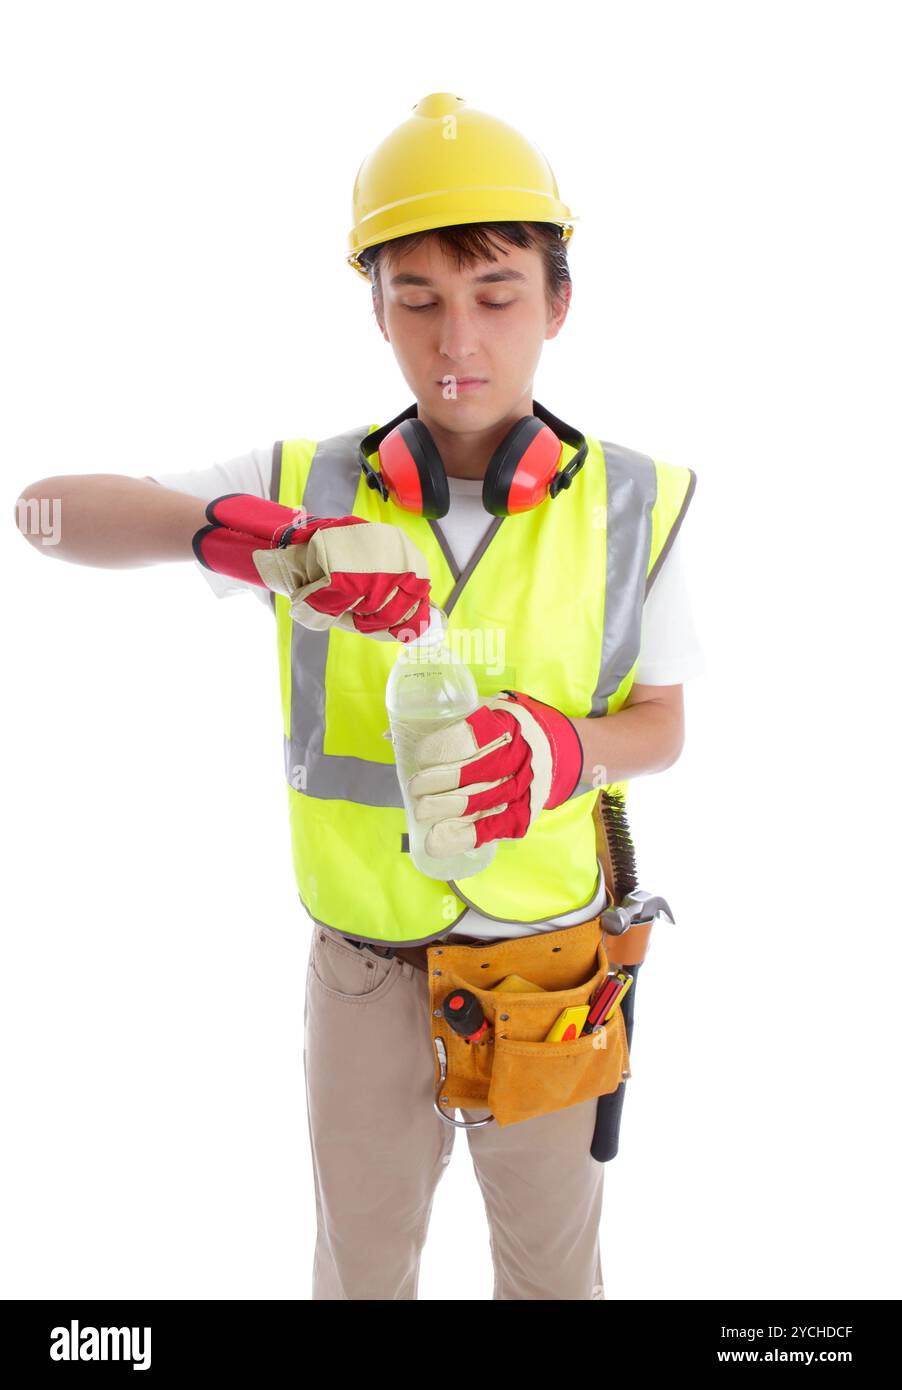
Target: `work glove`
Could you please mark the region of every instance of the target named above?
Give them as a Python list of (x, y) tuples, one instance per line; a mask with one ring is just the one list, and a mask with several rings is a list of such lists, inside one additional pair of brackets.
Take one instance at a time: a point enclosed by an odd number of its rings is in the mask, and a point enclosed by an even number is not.
[(497, 839), (523, 838), (542, 810), (556, 807), (570, 797), (581, 779), (584, 757), (581, 741), (573, 723), (561, 711), (522, 692), (506, 691), (480, 704), (473, 713), (442, 730), (422, 737), (415, 743), (412, 755), (418, 770), (408, 781), (408, 792), (416, 820), (432, 823), (423, 843), (427, 854), (442, 859)]
[(308, 629), (325, 630), (333, 626), (384, 640), (410, 641), (424, 633), (429, 621), (430, 574), (424, 555), (399, 526), (350, 516), (322, 518), (251, 494), (233, 493), (212, 500), (205, 509), (209, 524), (197, 531), (192, 540), (195, 555), (206, 568), (288, 596), (292, 619)]

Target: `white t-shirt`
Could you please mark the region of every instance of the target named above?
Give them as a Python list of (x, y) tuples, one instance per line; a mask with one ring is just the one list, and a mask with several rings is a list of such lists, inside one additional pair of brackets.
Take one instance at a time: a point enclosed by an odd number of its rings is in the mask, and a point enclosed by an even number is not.
[[(643, 609), (639, 656), (635, 676), (636, 684), (675, 685), (704, 673), (704, 659), (694, 623), (682, 562), (682, 528), (677, 534), (654, 581)], [(273, 448), (258, 448), (212, 467), (187, 472), (147, 475), (163, 486), (209, 501), (224, 494), (239, 492), (270, 498)], [(438, 523), (462, 571), (493, 520), (482, 506), (482, 480), (449, 478), (450, 510)], [(484, 940), (514, 937), (576, 924), (598, 915), (606, 906), (605, 886), (601, 876), (594, 901), (538, 926), (494, 921), (469, 908), (455, 925), (454, 930)], [(273, 612), (269, 590), (208, 570), (195, 560), (194, 564), (219, 598), (246, 591), (254, 594)]]

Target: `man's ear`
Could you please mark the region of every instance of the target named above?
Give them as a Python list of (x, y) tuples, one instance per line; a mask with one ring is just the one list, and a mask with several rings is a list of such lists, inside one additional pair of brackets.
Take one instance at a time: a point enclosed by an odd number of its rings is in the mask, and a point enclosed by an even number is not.
[(572, 284), (565, 281), (561, 288), (560, 297), (555, 300), (554, 307), (549, 315), (546, 335), (546, 339), (554, 338), (561, 329), (569, 311), (572, 292)]

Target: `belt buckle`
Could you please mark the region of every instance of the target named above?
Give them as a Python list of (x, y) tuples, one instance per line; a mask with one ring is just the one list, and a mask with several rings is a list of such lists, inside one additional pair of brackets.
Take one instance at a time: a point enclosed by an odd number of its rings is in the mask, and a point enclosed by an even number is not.
[(396, 954), (395, 948), (387, 945), (380, 949), (376, 949), (374, 945), (370, 943), (361, 943), (374, 954), (381, 959), (393, 959)]

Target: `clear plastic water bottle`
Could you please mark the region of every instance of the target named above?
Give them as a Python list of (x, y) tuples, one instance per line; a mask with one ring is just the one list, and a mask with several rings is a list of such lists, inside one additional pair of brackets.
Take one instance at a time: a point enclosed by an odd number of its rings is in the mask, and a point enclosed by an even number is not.
[(438, 731), (474, 712), (481, 701), (474, 678), (468, 668), (450, 648), (447, 637), (447, 617), (441, 609), (430, 605), (431, 624), (422, 636), (402, 646), (386, 686), (386, 703), (398, 777), (407, 818), (410, 855), (417, 868), (428, 877), (444, 881), (465, 879), (479, 872), (493, 860), (497, 842), (490, 841), (481, 846), (441, 859), (426, 853), (424, 842), (433, 822), (417, 821), (407, 790), (408, 782), (419, 769), (413, 758), (414, 744), (427, 734)]

